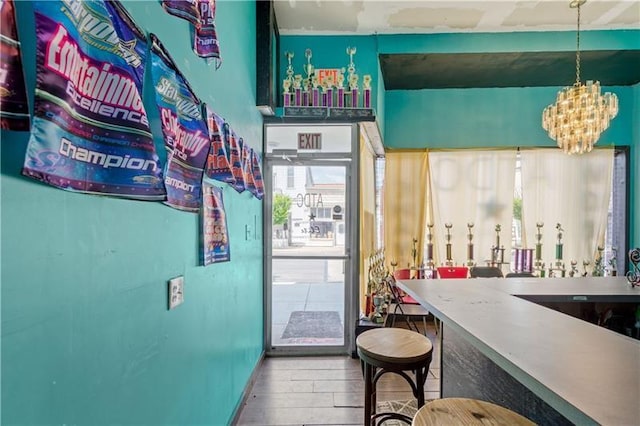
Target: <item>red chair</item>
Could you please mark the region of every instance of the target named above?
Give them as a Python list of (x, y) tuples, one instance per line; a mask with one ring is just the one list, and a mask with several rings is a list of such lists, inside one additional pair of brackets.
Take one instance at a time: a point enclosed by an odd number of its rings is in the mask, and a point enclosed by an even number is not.
[(438, 274), (438, 278), (446, 279), (455, 278), (467, 278), (468, 274), (469, 268), (465, 266), (444, 266), (437, 268)]

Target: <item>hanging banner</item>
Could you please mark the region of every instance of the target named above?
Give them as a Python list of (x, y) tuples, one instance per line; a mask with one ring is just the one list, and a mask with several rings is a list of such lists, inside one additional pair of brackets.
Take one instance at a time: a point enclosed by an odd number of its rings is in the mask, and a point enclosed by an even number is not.
[(160, 167), (141, 94), (146, 56), (146, 37), (119, 3), (112, 1), (34, 1), (37, 44), (37, 77), (33, 126), (22, 174), (63, 189), (147, 200), (161, 200), (165, 198), (165, 191)]
[(193, 24), (195, 29), (194, 34), (194, 43), (193, 48), (195, 53), (199, 56), (205, 58), (210, 58), (215, 59), (216, 69), (220, 67), (221, 61), (219, 44), (215, 27), (216, 0), (162, 0), (162, 6), (168, 13), (186, 20)]
[(252, 163), (253, 149), (247, 144), (243, 142), (242, 147), (242, 169), (243, 177), (245, 185), (245, 189), (255, 196), (256, 189), (253, 176)]
[(205, 181), (203, 184), (203, 204), (201, 216), (202, 220), (202, 254), (201, 258), (204, 266), (215, 263), (230, 261), (230, 250), (226, 215), (224, 207), (222, 189), (214, 186)]
[(168, 53), (156, 36), (151, 34), (152, 79), (155, 88), (156, 102), (159, 111), (167, 156), (165, 175), (165, 184), (167, 192), (167, 205), (181, 210), (197, 212), (201, 204), (201, 185), (204, 169), (210, 146), (209, 132), (202, 114), (202, 105)]
[(240, 138), (230, 129), (228, 133), (230, 144), (230, 162), (232, 173), (235, 181), (231, 184), (238, 193), (242, 193), (245, 189), (244, 177), (242, 164), (243, 142), (242, 138)]
[(232, 173), (229, 161), (229, 148), (224, 130), (226, 123), (210, 109), (208, 105), (205, 105), (205, 108), (211, 146), (207, 160), (205, 172), (206, 176), (212, 179), (227, 183), (233, 184), (235, 180)]
[(15, 6), (13, 0), (1, 0), (0, 5), (0, 128), (19, 131), (28, 131), (30, 126), (30, 120), (24, 75), (21, 56), (20, 43), (18, 39), (15, 14)]
[(252, 167), (253, 179), (256, 190), (255, 191), (255, 196), (260, 200), (262, 200), (264, 193), (264, 188), (262, 176), (261, 165), (261, 161), (259, 155), (256, 151), (252, 151)]

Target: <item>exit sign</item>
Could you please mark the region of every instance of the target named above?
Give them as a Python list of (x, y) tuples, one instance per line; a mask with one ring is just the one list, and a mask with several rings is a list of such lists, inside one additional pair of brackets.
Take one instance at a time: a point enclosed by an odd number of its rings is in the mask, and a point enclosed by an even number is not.
[(298, 150), (321, 150), (322, 148), (321, 133), (298, 133)]

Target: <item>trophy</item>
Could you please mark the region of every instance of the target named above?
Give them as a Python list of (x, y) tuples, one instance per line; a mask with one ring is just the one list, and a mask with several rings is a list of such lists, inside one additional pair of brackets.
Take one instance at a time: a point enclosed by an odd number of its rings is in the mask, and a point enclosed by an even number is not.
[(289, 91), (293, 83), (293, 75), (294, 73), (292, 63), (292, 59), (295, 55), (291, 52), (286, 51), (285, 54), (286, 58), (287, 56), (288, 64), (286, 72), (287, 77), (283, 80), (283, 106), (287, 107), (291, 105), (291, 94)]
[(314, 74), (311, 79), (312, 89), (312, 106), (316, 107), (320, 105), (321, 101), (320, 100), (320, 94), (319, 83), (317, 78)]
[(298, 74), (294, 76), (293, 82), (294, 98), (294, 105), (297, 106), (302, 106), (302, 76)]
[(542, 265), (542, 227), (544, 226), (543, 222), (536, 222), (537, 231), (536, 236), (537, 241), (535, 247), (535, 270), (544, 270), (544, 267)]
[(445, 223), (446, 233), (447, 231), (446, 238), (447, 241), (446, 246), (446, 265), (449, 266), (453, 266), (452, 253), (451, 235), (450, 230), (451, 232), (452, 224), (450, 223)]
[(304, 89), (302, 95), (302, 106), (309, 106), (310, 100), (311, 80), (314, 73), (314, 68), (311, 63), (312, 53), (311, 49), (305, 49), (305, 58), (307, 59), (307, 63), (304, 67), (304, 69), (306, 76), (304, 80)]
[(500, 247), (500, 237), (501, 225), (497, 224), (495, 227), (496, 237), (496, 241), (495, 245), (491, 247), (491, 265), (489, 266), (493, 266), (500, 267), (504, 262), (504, 247)]
[(610, 267), (609, 272), (610, 276), (617, 276), (617, 249), (616, 247), (612, 247), (612, 255), (608, 263)]
[(600, 277), (604, 276), (604, 262), (603, 255), (604, 247), (598, 246), (597, 249), (598, 253), (594, 263), (594, 266), (592, 270), (592, 276), (596, 277)]
[(574, 277), (578, 276), (577, 261), (573, 260), (571, 260), (570, 263), (571, 269), (569, 273), (569, 277)]
[(327, 78), (325, 84), (327, 85), (324, 87), (325, 93), (323, 96), (325, 97), (325, 103), (324, 105), (329, 108), (333, 107), (333, 92), (334, 84), (335, 84), (333, 75), (330, 74)]
[(355, 55), (357, 50), (356, 47), (347, 47), (346, 50), (347, 55), (349, 55), (350, 59), (349, 64), (347, 68), (349, 89), (350, 93), (350, 101), (348, 107), (356, 108), (358, 105), (358, 76), (355, 72), (355, 65), (353, 60), (353, 56)]
[(474, 246), (472, 241), (473, 239), (472, 229), (474, 226), (474, 222), (469, 222), (471, 223), (467, 223), (468, 231), (467, 237), (469, 241), (468, 243), (467, 250), (467, 266), (471, 267), (472, 266), (474, 265)]
[(369, 109), (371, 108), (371, 79), (372, 81), (371, 75), (364, 75), (363, 78), (363, 107)]
[(433, 226), (432, 222), (427, 224), (428, 229), (427, 240), (427, 265), (429, 268), (433, 268), (434, 264), (433, 259), (433, 240), (432, 242), (433, 237), (432, 230)]
[(337, 86), (336, 90), (337, 94), (336, 98), (337, 108), (345, 108), (345, 103), (344, 80), (344, 67), (338, 71), (337, 78)]
[(556, 223), (556, 229), (558, 232), (557, 236), (557, 240), (555, 254), (555, 262), (552, 268), (549, 269), (549, 276), (552, 277), (555, 271), (559, 271), (561, 273), (561, 277), (565, 277), (566, 269), (562, 259), (563, 257), (563, 247), (562, 238), (564, 230), (562, 228), (560, 223)]

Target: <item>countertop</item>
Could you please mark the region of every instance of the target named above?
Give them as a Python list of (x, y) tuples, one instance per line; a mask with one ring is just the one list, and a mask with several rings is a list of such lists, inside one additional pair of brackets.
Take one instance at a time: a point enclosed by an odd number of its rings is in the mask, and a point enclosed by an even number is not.
[(565, 300), (584, 301), (596, 296), (606, 300), (622, 297), (627, 301), (640, 302), (640, 288), (632, 289), (624, 277), (606, 278), (500, 278), (407, 280), (399, 281), (399, 286), (489, 358), (575, 424), (640, 425), (640, 341), (535, 304), (518, 296), (556, 297)]

